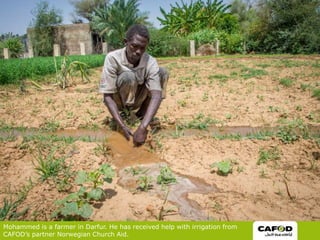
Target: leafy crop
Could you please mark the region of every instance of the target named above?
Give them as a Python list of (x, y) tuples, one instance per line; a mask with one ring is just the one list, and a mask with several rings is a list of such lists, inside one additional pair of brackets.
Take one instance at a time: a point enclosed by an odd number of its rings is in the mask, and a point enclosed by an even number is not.
[(140, 176), (138, 180), (138, 189), (142, 191), (147, 191), (153, 187), (152, 182), (152, 178), (151, 176), (143, 175), (144, 176)]
[(309, 136), (309, 132), (308, 127), (304, 124), (303, 120), (299, 119), (295, 119), (280, 127), (277, 133), (277, 137), (279, 137), (282, 142), (286, 144), (291, 143), (298, 140), (301, 136), (301, 134), (303, 138), (308, 138)]
[(183, 123), (177, 125), (178, 129), (178, 130), (187, 129), (192, 129), (207, 130), (211, 125), (219, 123), (219, 121), (213, 119), (208, 116), (206, 117), (204, 114), (200, 113), (193, 117), (193, 119), (191, 121)]
[(265, 148), (260, 149), (259, 154), (259, 158), (257, 163), (258, 165), (266, 163), (270, 160), (272, 161), (280, 159), (280, 152), (278, 148), (277, 147), (273, 147), (269, 149), (263, 149)]
[(218, 162), (217, 162), (210, 165), (211, 169), (212, 167), (214, 172), (215, 170), (219, 175), (226, 176), (230, 173), (232, 173), (232, 165), (231, 161), (227, 160), (222, 161)]
[(114, 176), (114, 171), (109, 164), (102, 164), (98, 169), (90, 172), (79, 171), (75, 181), (78, 186), (80, 186), (78, 191), (70, 194), (62, 200), (59, 200), (55, 203), (60, 207), (54, 212), (53, 217), (57, 218), (61, 217), (68, 220), (75, 220), (88, 219), (93, 212), (93, 207), (90, 205), (96, 201), (101, 201), (105, 197), (105, 193), (102, 187), (104, 182), (111, 183)]
[(83, 62), (77, 61), (71, 61), (73, 62), (68, 61), (67, 56), (62, 59), (61, 65), (59, 70), (56, 59), (55, 57), (54, 59), (56, 74), (56, 80), (59, 85), (62, 89), (64, 89), (69, 86), (71, 78), (77, 73), (80, 73), (81, 79), (82, 77), (82, 81), (87, 82), (89, 82), (88, 73), (88, 71), (89, 65)]
[[(62, 64), (63, 66), (64, 57), (35, 57), (37, 58), (19, 59), (0, 59), (0, 85), (7, 84), (15, 84), (19, 83), (19, 81), (27, 78), (34, 79), (39, 76), (44, 76), (48, 74), (56, 74), (55, 60), (59, 72), (61, 69)], [(89, 68), (99, 67), (103, 65), (105, 55), (91, 55), (79, 56), (73, 55), (75, 56), (68, 56), (67, 64), (77, 61), (82, 63), (88, 65), (88, 69)]]
[(175, 176), (171, 170), (168, 166), (165, 166), (160, 169), (160, 173), (157, 178), (157, 183), (163, 185), (163, 184), (168, 185), (166, 184), (176, 183), (177, 181)]
[(318, 100), (320, 100), (320, 88), (317, 88), (313, 89), (312, 93), (312, 97), (314, 97)]

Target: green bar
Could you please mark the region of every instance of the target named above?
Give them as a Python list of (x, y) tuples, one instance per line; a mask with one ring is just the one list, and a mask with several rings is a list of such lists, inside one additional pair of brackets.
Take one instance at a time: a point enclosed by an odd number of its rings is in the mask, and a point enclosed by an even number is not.
[(320, 222), (318, 221), (314, 221), (316, 222), (298, 222), (298, 239), (301, 240), (311, 240), (318, 239), (319, 237), (318, 232), (320, 229)]
[(16, 222), (7, 221), (1, 222), (0, 229), (0, 239), (4, 240), (9, 239), (52, 239), (56, 240), (67, 239), (95, 239), (99, 240), (106, 239), (150, 240), (151, 239), (155, 240), (159, 239), (163, 240), (178, 239), (211, 239), (216, 236), (221, 240), (239, 239), (239, 236), (245, 236), (246, 239), (252, 239), (252, 222), (165, 222)]
[[(33, 239), (44, 240), (81, 239), (94, 239), (98, 240), (115, 239), (138, 240), (176, 240), (180, 239), (189, 240), (199, 239), (203, 240), (208, 239), (216, 239), (223, 240), (242, 239), (251, 240), (253, 237), (253, 222), (217, 222), (213, 221), (197, 222), (119, 222), (46, 222), (12, 221), (2, 221), (0, 224), (0, 240)], [(317, 235), (317, 230), (320, 229), (320, 222), (298, 222), (298, 240), (313, 240)]]

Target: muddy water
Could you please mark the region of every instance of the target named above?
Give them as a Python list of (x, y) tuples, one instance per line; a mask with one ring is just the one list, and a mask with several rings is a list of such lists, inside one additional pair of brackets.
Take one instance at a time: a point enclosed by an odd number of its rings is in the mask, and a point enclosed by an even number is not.
[[(177, 206), (179, 214), (189, 220), (206, 220), (207, 218), (206, 214), (196, 202), (192, 201), (188, 198), (188, 194), (191, 193), (207, 194), (211, 192), (217, 191), (217, 188), (197, 179), (184, 176), (180, 176), (176, 174), (177, 183), (165, 187), (156, 183), (157, 176), (159, 176), (161, 168), (167, 165), (165, 162), (160, 159), (157, 155), (150, 152), (144, 147), (134, 147), (132, 141), (127, 141), (120, 133), (114, 132), (107, 137), (107, 143), (111, 148), (113, 155), (113, 164), (118, 168), (119, 178), (118, 184), (130, 191), (136, 192), (137, 190), (139, 177), (143, 176), (147, 176), (151, 177), (151, 181), (152, 189), (149, 190), (151, 194), (155, 194), (162, 198), (167, 197), (167, 200)], [(133, 173), (133, 169), (139, 169), (139, 173), (135, 174)]]
[[(119, 179), (118, 184), (123, 187), (133, 192), (138, 192), (137, 188), (139, 183), (139, 178), (142, 176), (147, 176), (151, 178), (149, 183), (151, 187), (148, 191), (148, 194), (156, 195), (163, 199), (173, 204), (177, 207), (176, 212), (188, 220), (207, 220), (208, 218), (205, 212), (197, 202), (191, 200), (188, 195), (191, 193), (206, 194), (217, 191), (218, 190), (216, 186), (210, 185), (199, 179), (192, 178), (175, 174), (176, 182), (165, 186), (161, 185), (157, 183), (157, 178), (160, 174), (161, 167), (167, 167), (166, 163), (162, 163), (152, 164), (138, 165), (134, 166), (135, 170), (141, 172), (134, 174), (132, 168), (133, 167), (121, 169), (119, 172)], [(166, 206), (164, 206), (164, 210), (166, 210)]]
[(125, 168), (125, 167), (138, 165), (152, 163), (156, 163), (160, 162), (159, 157), (155, 154), (151, 153), (145, 146), (135, 147), (132, 141), (133, 140), (127, 141), (121, 134), (117, 132), (111, 132), (106, 139), (108, 145), (111, 149), (113, 154), (113, 164), (119, 169)]

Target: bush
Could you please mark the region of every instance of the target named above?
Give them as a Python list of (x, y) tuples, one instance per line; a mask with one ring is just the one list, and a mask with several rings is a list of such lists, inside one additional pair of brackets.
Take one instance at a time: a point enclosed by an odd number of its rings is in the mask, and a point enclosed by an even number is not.
[(3, 57), (3, 50), (4, 48), (8, 48), (10, 53), (10, 57), (13, 58), (18, 58), (23, 51), (23, 45), (20, 39), (16, 37), (17, 38), (10, 38), (2, 42), (0, 42), (0, 56)]
[(149, 44), (148, 47), (148, 53), (155, 57), (176, 56), (185, 56), (189, 55), (189, 43), (187, 39), (179, 37), (174, 36), (161, 30), (153, 29), (151, 29), (150, 32), (151, 39)]
[(187, 38), (190, 40), (195, 40), (196, 42), (196, 46), (197, 48), (202, 45), (205, 44), (211, 44), (215, 46), (216, 41), (219, 40), (220, 42), (220, 52), (228, 53), (229, 54), (238, 53), (242, 53), (243, 49), (242, 45), (243, 43), (243, 39), (241, 35), (236, 33), (230, 34), (229, 34), (224, 31), (220, 31), (208, 29), (205, 29), (189, 34)]

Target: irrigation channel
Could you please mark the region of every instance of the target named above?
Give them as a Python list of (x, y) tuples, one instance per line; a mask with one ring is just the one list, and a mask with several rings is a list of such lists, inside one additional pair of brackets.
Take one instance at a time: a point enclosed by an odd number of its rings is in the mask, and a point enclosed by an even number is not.
[[(133, 192), (137, 189), (138, 176), (129, 171), (138, 169), (146, 175), (151, 177), (150, 188), (149, 193), (157, 195), (163, 199), (172, 203), (177, 206), (180, 215), (191, 220), (207, 220), (206, 212), (195, 202), (188, 198), (189, 193), (207, 194), (211, 192), (217, 192), (220, 190), (214, 185), (210, 185), (200, 179), (195, 178), (188, 176), (184, 176), (174, 173), (176, 179), (176, 183), (169, 184), (168, 186), (162, 186), (156, 183), (157, 176), (160, 174), (161, 169), (169, 164), (144, 147), (134, 147), (132, 141), (127, 141), (120, 133), (104, 129), (96, 130), (83, 129), (67, 130), (60, 130), (54, 133), (43, 132), (38, 129), (12, 129), (0, 131), (0, 137), (7, 138), (20, 136), (47, 135), (54, 135), (62, 137), (83, 138), (99, 142), (106, 141), (112, 152), (113, 158), (112, 164), (115, 165), (119, 177), (118, 184), (123, 187)], [(194, 135), (218, 136), (225, 135), (231, 135), (243, 137), (256, 134), (263, 132), (275, 133), (280, 128), (274, 127), (226, 127), (220, 128), (216, 127), (212, 127), (205, 130), (199, 130), (191, 129), (179, 130), (179, 135), (189, 136)], [(161, 129), (157, 134), (161, 134), (169, 136), (177, 135), (177, 129)], [(320, 135), (320, 126), (308, 126), (309, 135)]]

